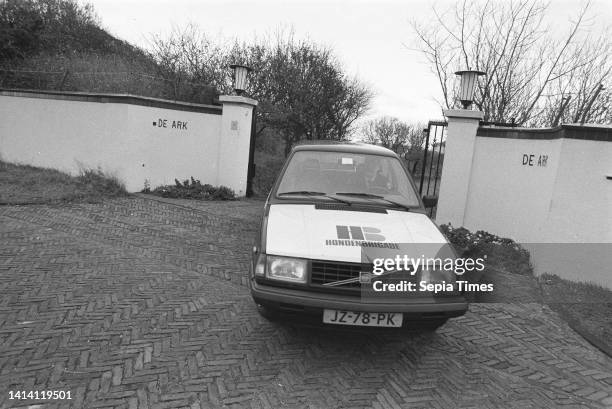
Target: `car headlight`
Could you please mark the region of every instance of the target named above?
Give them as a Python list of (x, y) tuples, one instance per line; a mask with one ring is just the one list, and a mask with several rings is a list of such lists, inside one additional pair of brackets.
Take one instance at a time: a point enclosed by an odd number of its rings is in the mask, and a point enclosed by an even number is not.
[(290, 282), (301, 283), (305, 283), (307, 276), (307, 261), (303, 259), (275, 256), (268, 255), (266, 258), (266, 274), (267, 278), (272, 279)]

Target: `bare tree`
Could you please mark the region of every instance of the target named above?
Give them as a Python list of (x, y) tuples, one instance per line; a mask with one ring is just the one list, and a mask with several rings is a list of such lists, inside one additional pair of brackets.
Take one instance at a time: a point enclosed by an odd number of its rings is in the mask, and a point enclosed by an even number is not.
[(424, 138), (422, 131), (422, 126), (419, 124), (412, 125), (401, 121), (398, 118), (386, 116), (368, 121), (363, 127), (364, 140), (368, 143), (381, 145), (397, 153), (403, 153), (407, 151), (417, 152), (422, 149)]
[(202, 86), (211, 86), (220, 91), (229, 91), (231, 87), (227, 73), (226, 65), (229, 64), (226, 50), (227, 44), (217, 44), (204, 35), (195, 25), (190, 24), (183, 28), (175, 27), (167, 38), (156, 34), (150, 38), (150, 53), (157, 63), (158, 74), (174, 86), (174, 99), (197, 102), (197, 93)]
[(586, 3), (578, 12), (574, 21), (570, 23), (561, 39), (554, 39), (544, 23), (548, 5), (538, 0), (481, 1), (475, 2), (460, 0), (453, 9), (443, 12), (433, 7), (433, 18), (426, 23), (412, 22), (419, 50), (423, 52), (438, 79), (442, 95), (441, 105), (449, 109), (456, 106), (456, 79), (452, 72), (461, 69), (476, 69), (488, 73), (479, 83), (475, 95), (475, 105), (484, 112), (485, 120), (507, 122), (513, 119), (517, 124), (534, 126), (555, 125), (561, 122), (611, 122), (610, 91), (604, 88), (611, 78), (612, 52), (609, 32), (594, 37), (588, 30), (591, 21), (588, 16), (590, 4)]
[(152, 41), (152, 53), (167, 76), (177, 82), (192, 81), (214, 85), (221, 92), (231, 92), (231, 85), (227, 67), (231, 62), (239, 62), (249, 65), (255, 70), (246, 92), (260, 102), (257, 111), (258, 135), (268, 130), (280, 133), (285, 143), (285, 154), (289, 152), (293, 144), (303, 139), (345, 139), (352, 133), (355, 121), (368, 109), (372, 95), (371, 91), (357, 79), (348, 77), (329, 49), (304, 40), (296, 40), (291, 32), (287, 33), (279, 32), (274, 36), (247, 43), (235, 41), (231, 44), (212, 41), (194, 25), (181, 30), (175, 30), (168, 38), (154, 37)]

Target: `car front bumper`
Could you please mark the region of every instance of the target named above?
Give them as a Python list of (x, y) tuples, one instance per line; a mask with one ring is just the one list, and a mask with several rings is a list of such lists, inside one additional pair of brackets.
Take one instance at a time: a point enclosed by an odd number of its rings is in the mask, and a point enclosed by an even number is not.
[(468, 310), (468, 304), (463, 296), (427, 297), (404, 297), (400, 299), (384, 300), (363, 300), (359, 297), (336, 294), (332, 294), (270, 286), (251, 280), (250, 284), (252, 297), (256, 303), (282, 313), (300, 313), (308, 315), (322, 316), (323, 310), (327, 309), (362, 312), (388, 312), (403, 313), (405, 326), (415, 322), (442, 320), (463, 315)]

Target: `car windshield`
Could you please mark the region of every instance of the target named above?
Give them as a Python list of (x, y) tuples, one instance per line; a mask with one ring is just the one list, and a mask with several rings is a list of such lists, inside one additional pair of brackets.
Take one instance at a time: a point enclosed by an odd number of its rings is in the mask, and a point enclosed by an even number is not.
[(418, 198), (408, 177), (397, 158), (393, 157), (370, 154), (339, 152), (309, 151), (297, 151), (292, 157), (283, 175), (277, 190), (277, 196), (281, 198), (287, 198), (293, 195), (315, 196), (336, 195), (345, 200), (375, 202), (388, 205), (393, 202), (399, 205), (409, 207), (415, 207), (419, 206)]

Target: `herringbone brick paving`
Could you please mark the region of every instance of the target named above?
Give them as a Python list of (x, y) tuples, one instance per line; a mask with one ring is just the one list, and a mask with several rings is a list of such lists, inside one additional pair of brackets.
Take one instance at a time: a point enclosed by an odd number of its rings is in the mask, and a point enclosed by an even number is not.
[[(268, 322), (258, 316), (244, 283), (249, 251), (262, 203), (249, 201), (232, 204), (162, 201), (134, 198), (109, 201), (99, 205), (11, 206), (0, 209), (0, 407), (47, 408), (214, 408), (218, 407), (295, 408), (471, 408), (612, 407), (612, 360), (585, 342), (547, 308), (537, 304), (473, 304), (468, 315), (452, 321), (434, 334), (353, 333), (285, 326)], [(8, 390), (63, 390), (72, 392), (72, 401), (9, 401)]]

